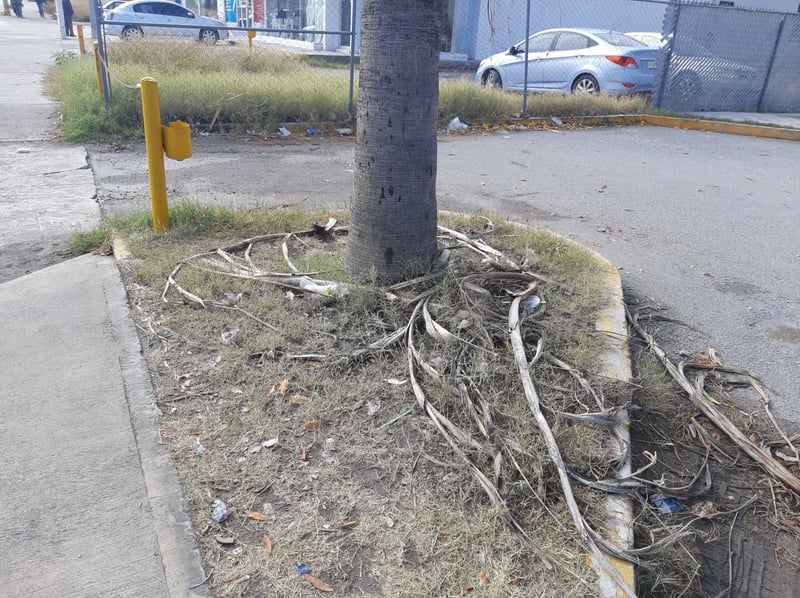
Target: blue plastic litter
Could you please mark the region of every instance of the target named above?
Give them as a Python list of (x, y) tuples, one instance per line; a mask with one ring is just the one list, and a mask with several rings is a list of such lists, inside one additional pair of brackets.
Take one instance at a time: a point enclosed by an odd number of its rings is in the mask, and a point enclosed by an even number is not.
[(523, 300), (522, 303), (523, 307), (529, 310), (534, 310), (542, 303), (541, 298), (537, 295), (531, 295)]
[(303, 563), (300, 563), (296, 565), (296, 569), (298, 574), (301, 575), (311, 574), (312, 573), (312, 569), (307, 564)]
[(684, 508), (676, 499), (659, 495), (652, 495), (651, 500), (654, 507), (658, 509), (661, 514), (670, 514), (680, 512), (684, 510)]

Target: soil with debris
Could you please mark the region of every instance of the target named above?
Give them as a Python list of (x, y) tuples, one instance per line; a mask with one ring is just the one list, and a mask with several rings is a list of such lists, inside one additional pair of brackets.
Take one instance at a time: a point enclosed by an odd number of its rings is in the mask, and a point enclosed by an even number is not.
[[(648, 465), (647, 455), (658, 454), (658, 462), (649, 470), (648, 478), (673, 486), (673, 492), (661, 497), (654, 488), (648, 499), (657, 506), (655, 513), (664, 526), (688, 534), (681, 548), (689, 558), (683, 571), (668, 564), (675, 551), (667, 550), (655, 560), (667, 565), (664, 570), (640, 571), (640, 583), (655, 595), (788, 597), (796, 595), (800, 582), (800, 496), (788, 489), (746, 455), (712, 420), (695, 407), (673, 383), (653, 392), (644, 387), (634, 390), (631, 435), (633, 441), (634, 469)], [(700, 363), (703, 368), (713, 366), (704, 390), (722, 414), (766, 455), (794, 476), (800, 476), (797, 448), (800, 444), (800, 434), (788, 435), (767, 417), (766, 408), (749, 414), (735, 405), (753, 404), (753, 395), (744, 402), (739, 395), (750, 388), (747, 372), (737, 372), (718, 362), (712, 350), (682, 356), (685, 363)], [(639, 380), (649, 375), (666, 375), (640, 339), (634, 335), (634, 365), (638, 368)], [(679, 580), (667, 578), (677, 573), (686, 584), (686, 592), (664, 593), (659, 587), (667, 584), (680, 585)], [(629, 308), (649, 310), (649, 303), (640, 297), (628, 296)], [(650, 326), (657, 326), (657, 313), (654, 309)], [(637, 542), (646, 543), (647, 539), (638, 534)]]
[[(474, 218), (451, 225), (473, 240), (480, 239), (503, 251), (499, 257), (467, 250), (446, 277), (390, 291), (399, 299), (351, 285), (341, 297), (342, 283), (320, 279), (341, 270), (344, 240), (335, 234), (286, 235), (288, 221), (276, 237), (186, 258), (209, 247), (209, 239), (184, 240), (167, 247), (146, 246), (123, 268), (163, 414), (160, 433), (169, 445), (190, 504), (213, 596), (309, 596), (331, 592), (345, 596), (596, 596), (595, 572), (584, 563), (587, 549), (570, 516), (562, 484), (524, 394), (509, 346), (509, 308), (530, 281), (503, 277), (503, 259), (543, 275), (521, 324), (535, 385), (569, 471), (596, 484), (613, 484), (621, 456), (595, 424), (623, 405), (633, 389), (634, 470), (643, 468), (628, 492), (635, 498), (637, 545), (642, 550), (638, 592), (641, 596), (790, 595), (797, 576), (797, 497), (759, 470), (696, 412), (642, 351), (637, 357), (639, 376), (631, 388), (621, 389), (592, 374), (604, 341), (593, 333), (598, 301), (596, 283), (571, 246), (546, 235), (520, 241), (517, 229)], [(598, 530), (605, 524), (604, 493), (571, 483), (586, 523)], [(758, 440), (777, 436), (758, 421), (731, 410), (737, 424)], [(797, 474), (790, 448), (776, 443), (771, 451)], [(460, 239), (442, 241), (453, 253), (465, 251)], [(712, 391), (723, 400), (727, 382), (720, 377)], [(556, 357), (575, 365), (578, 376), (556, 365)], [(465, 272), (484, 273), (465, 285)], [(752, 550), (746, 544), (752, 537), (765, 540)], [(321, 288), (308, 294), (308, 281)], [(236, 240), (218, 239), (220, 248)]]
[[(580, 422), (580, 417), (604, 399), (611, 414), (623, 392), (599, 378), (589, 393), (580, 374), (595, 365), (603, 338), (592, 338), (598, 308), (607, 300), (593, 274), (595, 260), (583, 248), (555, 236), (507, 225), (488, 228), (487, 219), (457, 220), (458, 231), (441, 242), (450, 260), (441, 264), (438, 277), (391, 289), (392, 297), (351, 283), (340, 298), (341, 284), (314, 280), (322, 294), (310, 293), (299, 272), (341, 271), (344, 242), (339, 236), (289, 235), (183, 261), (191, 247), (149, 248), (151, 256), (126, 263), (126, 280), (148, 355), (161, 412), (161, 437), (168, 443), (192, 509), (213, 596), (310, 595), (331, 590), (341, 595), (406, 596), (595, 596), (595, 572), (584, 562), (587, 549), (571, 518), (557, 472), (527, 401), (509, 345), (509, 311), (515, 303), (522, 310), (520, 327), (533, 361), (544, 408), (567, 468), (589, 479), (612, 477), (617, 460), (604, 427)], [(576, 485), (572, 488), (585, 524), (600, 530), (605, 522), (605, 493)], [(549, 358), (563, 359), (578, 368), (571, 373)], [(164, 252), (177, 256), (165, 271)], [(173, 282), (160, 297), (170, 270)], [(542, 273), (534, 277), (519, 272), (531, 269)]]

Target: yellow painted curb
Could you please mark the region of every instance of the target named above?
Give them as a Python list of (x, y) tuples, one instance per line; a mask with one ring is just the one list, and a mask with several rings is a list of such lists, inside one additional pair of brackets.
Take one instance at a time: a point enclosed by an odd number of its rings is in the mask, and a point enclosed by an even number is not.
[(112, 241), (112, 249), (114, 257), (118, 261), (126, 260), (131, 258), (131, 254), (129, 249), (125, 240), (120, 237), (114, 237)]
[(651, 125), (677, 128), (700, 131), (760, 137), (794, 141), (800, 141), (800, 130), (795, 129), (765, 126), (741, 123), (734, 123), (703, 119), (671, 117), (647, 114), (640, 117), (643, 121)]

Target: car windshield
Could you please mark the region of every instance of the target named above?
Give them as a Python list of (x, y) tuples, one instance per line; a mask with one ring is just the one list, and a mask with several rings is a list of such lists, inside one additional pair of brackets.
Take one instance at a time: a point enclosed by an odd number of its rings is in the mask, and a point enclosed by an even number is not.
[(626, 35), (616, 32), (611, 31), (607, 32), (601, 32), (595, 33), (595, 35), (613, 46), (626, 47), (647, 47), (645, 44)]

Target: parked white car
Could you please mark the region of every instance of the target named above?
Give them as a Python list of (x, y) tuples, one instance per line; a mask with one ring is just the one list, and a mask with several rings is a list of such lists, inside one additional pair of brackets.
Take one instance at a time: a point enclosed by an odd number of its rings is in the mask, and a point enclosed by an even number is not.
[(530, 92), (569, 93), (602, 93), (617, 94), (650, 93), (653, 89), (658, 51), (619, 32), (606, 30), (565, 28), (545, 30), (534, 34), (528, 39), (527, 56), (525, 39), (504, 52), (496, 54), (481, 61), (474, 80), (485, 86), (520, 91), (524, 89), (527, 71), (527, 87)]
[[(113, 22), (104, 24), (106, 35), (119, 36), (125, 39), (138, 39), (144, 36), (160, 36), (194, 38), (206, 43), (213, 44), (221, 38), (227, 38), (228, 34), (224, 24), (219, 21), (199, 15), (172, 1), (160, 0), (132, 0), (105, 12), (104, 20)], [(120, 22), (118, 26), (114, 21)]]

